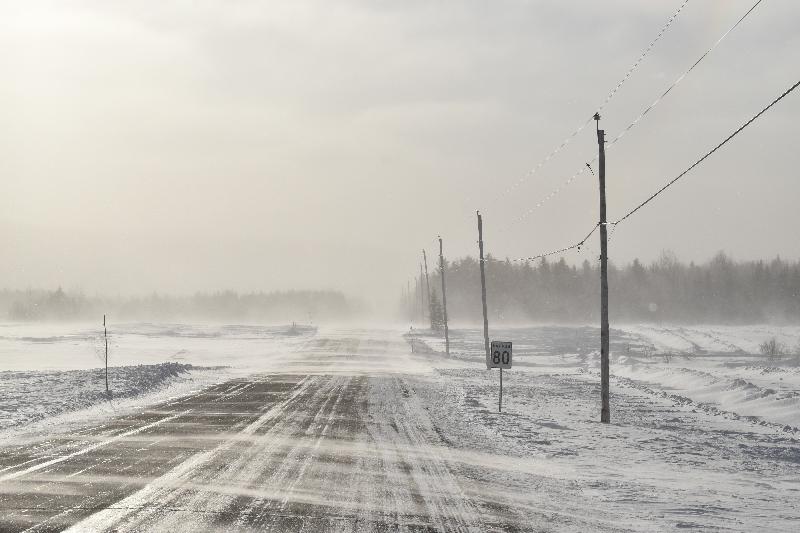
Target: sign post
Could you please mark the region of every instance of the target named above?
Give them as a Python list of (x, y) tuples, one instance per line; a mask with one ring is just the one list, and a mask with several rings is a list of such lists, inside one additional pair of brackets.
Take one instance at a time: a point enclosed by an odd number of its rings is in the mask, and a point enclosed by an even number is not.
[(499, 393), (498, 412), (502, 412), (502, 383), (503, 369), (510, 369), (512, 366), (512, 359), (513, 353), (512, 346), (512, 342), (508, 341), (492, 341), (490, 351), (486, 356), (486, 361), (487, 369), (496, 368), (500, 368), (500, 386)]

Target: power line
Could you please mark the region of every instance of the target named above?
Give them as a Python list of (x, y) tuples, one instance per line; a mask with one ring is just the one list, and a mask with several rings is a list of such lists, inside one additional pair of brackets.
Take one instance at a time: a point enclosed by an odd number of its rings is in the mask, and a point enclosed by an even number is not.
[(598, 222), (585, 237), (578, 242), (569, 246), (556, 250), (532, 256), (512, 259), (510, 261), (519, 262), (531, 261), (533, 260), (558, 254), (575, 249), (579, 250), (597, 229), (600, 225)]
[(747, 18), (763, 0), (757, 0), (737, 21), (733, 26), (732, 26), (684, 72), (655, 100), (647, 107), (625, 128), (613, 139), (608, 143), (609, 147), (617, 142), (629, 131), (636, 125), (674, 89), (681, 81), (705, 59), (727, 36)]
[[(800, 85), (800, 81), (798, 81), (771, 102), (729, 135), (722, 141), (714, 147), (674, 178), (620, 218), (615, 221), (606, 223), (615, 227), (619, 224), (626, 220), (654, 199), (672, 185), (704, 161), (759, 118), (767, 111), (793, 91)], [(584, 245), (586, 241), (597, 229), (601, 225), (597, 222), (586, 236), (578, 242), (569, 246), (553, 251), (528, 257), (513, 259), (511, 261), (528, 261), (561, 253), (575, 249), (579, 249)]]
[[(610, 92), (604, 101), (599, 107), (596, 112), (599, 113), (610, 101), (616, 93), (648, 54), (651, 51), (655, 44), (669, 27), (680, 12), (685, 7), (689, 0), (684, 0), (684, 1), (668, 20), (648, 46), (642, 53), (633, 65), (629, 69), (623, 78)], [(594, 118), (592, 115), (583, 126), (584, 129)]]
[(798, 81), (737, 129), (721, 142), (696, 161), (677, 176), (671, 180), (649, 197), (612, 224), (616, 225), (621, 223), (647, 204), (684, 176), (732, 139), (772, 107), (794, 90), (800, 85), (800, 81)]
[(535, 204), (522, 213), (513, 223), (518, 223), (523, 221), (535, 211), (549, 201), (558, 195), (562, 190), (568, 186), (588, 169), (592, 174), (593, 172), (591, 165), (598, 160), (596, 156), (560, 184), (547, 195), (541, 199)]
[[(655, 37), (648, 45), (618, 83), (613, 87), (604, 100), (596, 110), (597, 113), (604, 109), (651, 51), (682, 10), (688, 4), (689, 0), (684, 0), (678, 8), (669, 18), (659, 31)], [(527, 173), (495, 197), (494, 201), (510, 193), (533, 175), (563, 149), (581, 132), (592, 122), (594, 113), (591, 115), (560, 143), (557, 147), (552, 150)]]
[[(665, 90), (613, 139), (608, 144), (609, 148), (617, 142), (634, 127), (655, 107), (693, 70), (737, 27), (748, 17), (763, 0), (758, 0), (709, 48)], [(524, 220), (540, 207), (556, 196), (586, 170), (585, 165), (555, 188), (546, 196), (520, 215), (514, 222), (518, 223)], [(569, 139), (584, 129), (594, 118), (590, 117)], [(685, 4), (685, 2), (673, 16), (672, 19), (678, 14)], [(588, 164), (594, 163), (598, 157), (594, 157)], [(607, 98), (606, 102), (600, 107), (598, 111), (611, 99)], [(666, 29), (666, 25), (658, 36)], [(642, 55), (637, 63), (641, 61)], [(609, 96), (613, 95), (614, 91)]]

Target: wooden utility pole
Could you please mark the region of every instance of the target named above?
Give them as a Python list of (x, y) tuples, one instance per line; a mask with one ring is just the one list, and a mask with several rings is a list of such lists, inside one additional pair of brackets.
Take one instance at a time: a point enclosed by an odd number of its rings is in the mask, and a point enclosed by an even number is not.
[(405, 306), (406, 312), (410, 312), (410, 318), (413, 323), (413, 306), (411, 294), (410, 289), (410, 280), (407, 279), (407, 286), (406, 291)]
[(479, 260), (481, 280), (482, 299), (482, 303), (484, 330), (485, 352), (487, 363), (488, 364), (490, 353), (490, 345), (488, 329), (487, 304), (486, 291), (484, 257), (482, 230), (482, 217), (480, 213), (476, 212), (477, 214), (479, 243)]
[(420, 319), (420, 325), (424, 324), (425, 320), (425, 311), (424, 296), (423, 273), (423, 267), (421, 263), (420, 265), (419, 287), (420, 295), (420, 310), (421, 314)]
[(443, 310), (444, 327), (446, 346), (446, 353), (449, 358), (450, 354), (449, 349), (449, 333), (448, 329), (447, 306), (446, 294), (445, 271), (445, 267), (443, 257), (443, 250), (442, 239), (439, 235), (440, 261), (440, 266), (442, 290)]
[(106, 319), (106, 315), (104, 314), (103, 322), (104, 330), (105, 352), (105, 384), (106, 394), (108, 395), (109, 391), (108, 370), (108, 343), (107, 334)]
[(424, 249), (422, 251), (423, 255), (426, 286), (427, 299), (429, 319), (432, 321), (433, 318), (431, 312), (431, 295), (429, 281), (428, 269), (427, 262), (426, 252)]
[(606, 204), (604, 130), (599, 129), (600, 116), (598, 112), (594, 115), (597, 125), (597, 135), (599, 150), (600, 225), (601, 270), (601, 423), (610, 423), (610, 403), (609, 380), (610, 375), (609, 360), (608, 272), (607, 227)]

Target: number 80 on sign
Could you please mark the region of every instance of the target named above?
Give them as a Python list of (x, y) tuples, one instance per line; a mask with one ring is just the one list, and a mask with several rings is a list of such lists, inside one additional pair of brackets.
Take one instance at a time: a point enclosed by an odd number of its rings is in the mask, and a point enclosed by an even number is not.
[(490, 354), (487, 354), (487, 362), (486, 360), (487, 369), (495, 368), (510, 369), (512, 365), (512, 343), (504, 341), (491, 341)]

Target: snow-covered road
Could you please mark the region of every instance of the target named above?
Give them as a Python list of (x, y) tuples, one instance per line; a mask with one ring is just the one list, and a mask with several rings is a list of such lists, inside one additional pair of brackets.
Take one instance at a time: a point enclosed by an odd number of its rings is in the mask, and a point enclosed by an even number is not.
[(291, 531), (372, 531), (390, 529), (482, 531), (480, 514), (448, 467), (446, 449), (418, 400), (409, 396), (400, 368), (416, 373), (424, 363), (411, 358), (406, 344), (398, 335), (361, 334), (318, 337), (297, 353), (286, 356), (284, 370), (235, 380), (107, 423), (4, 448), (0, 453), (0, 531), (57, 531), (71, 526), (71, 531), (212, 531), (221, 529)]
[[(584, 349), (596, 340), (592, 328), (533, 328), (504, 332), (520, 342), (514, 369), (506, 373), (504, 414), (496, 413), (497, 375), (482, 368), (480, 332), (454, 331), (452, 359), (437, 353), (438, 338), (420, 338), (415, 354), (398, 331), (323, 331), (268, 360), (264, 370), (100, 422), (77, 424), (4, 441), (0, 450), (0, 531), (365, 531), (662, 531), (668, 529), (755, 531), (795, 531), (800, 515), (800, 452), (797, 427), (775, 422), (720, 410), (660, 383), (664, 375), (685, 375), (687, 365), (624, 362), (632, 355), (616, 355), (612, 393), (613, 424), (597, 423), (597, 379), (593, 356)], [(631, 339), (618, 334), (614, 345), (619, 353)], [(717, 369), (703, 359), (702, 366), (719, 381)]]

